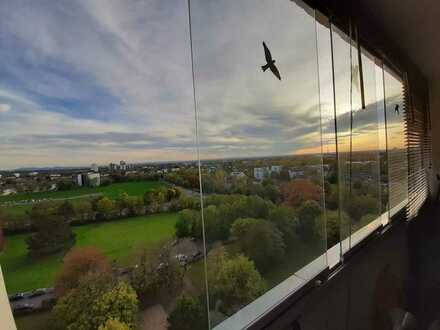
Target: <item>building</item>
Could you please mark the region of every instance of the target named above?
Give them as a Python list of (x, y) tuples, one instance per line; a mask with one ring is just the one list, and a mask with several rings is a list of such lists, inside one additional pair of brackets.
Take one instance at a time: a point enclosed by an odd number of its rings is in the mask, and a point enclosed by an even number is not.
[(244, 172), (240, 171), (234, 171), (230, 173), (230, 176), (234, 178), (241, 179), (242, 179), (246, 178), (246, 174)]
[(98, 165), (94, 163), (94, 164), (91, 165), (91, 171), (95, 172), (99, 172), (99, 167)]
[(270, 172), (269, 169), (270, 168), (264, 167), (260, 168), (254, 168), (254, 178), (260, 181), (261, 181), (268, 177)]
[(273, 173), (279, 174), (278, 175), (280, 174), (282, 170), (282, 166), (278, 165), (273, 165), (274, 166), (271, 166), (270, 171), (271, 175)]
[(127, 165), (125, 161), (121, 160), (120, 162), (119, 169), (122, 171), (126, 171), (127, 169)]
[(289, 178), (292, 179), (303, 178), (304, 176), (304, 171), (300, 170), (290, 170), (288, 171), (289, 175)]
[(118, 164), (112, 163), (110, 163), (109, 166), (109, 171), (112, 172), (117, 171), (119, 167)]
[(61, 178), (61, 174), (50, 174), (49, 177), (50, 180), (56, 180), (60, 178)]
[(100, 186), (101, 182), (101, 177), (100, 173), (90, 172), (86, 173), (82, 173), (74, 175), (74, 181), (78, 186), (83, 187), (83, 186), (94, 187)]

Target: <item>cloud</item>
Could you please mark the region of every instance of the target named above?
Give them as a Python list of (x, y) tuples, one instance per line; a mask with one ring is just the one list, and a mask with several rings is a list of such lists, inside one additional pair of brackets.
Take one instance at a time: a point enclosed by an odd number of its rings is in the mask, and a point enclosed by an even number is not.
[(0, 104), (0, 113), (9, 112), (11, 108), (12, 107), (8, 104), (2, 103), (4, 104)]
[[(5, 168), (56, 165), (82, 165), (92, 163), (105, 163), (122, 159), (132, 161), (194, 159), (195, 123), (187, 2), (178, 0), (127, 0), (31, 1), (0, 1), (0, 10), (10, 13), (0, 21), (0, 112), (0, 165)], [(270, 2), (248, 0), (224, 2), (201, 0), (192, 0), (192, 21), (196, 98), (198, 112), (201, 155), (206, 158), (278, 155), (291, 153), (306, 148), (313, 148), (320, 144), (320, 120), (318, 74), (314, 19), (295, 3), (286, 1)], [(269, 45), (283, 78), (281, 82), (260, 68), (264, 61), (263, 40)], [(323, 128), (324, 135), (331, 135), (332, 104), (328, 102)], [(358, 122), (368, 124), (369, 118), (360, 116)], [(333, 95), (332, 91), (320, 89), (322, 95)], [(4, 112), (4, 104), (15, 110)], [(323, 72), (331, 67), (320, 67), (320, 77)]]

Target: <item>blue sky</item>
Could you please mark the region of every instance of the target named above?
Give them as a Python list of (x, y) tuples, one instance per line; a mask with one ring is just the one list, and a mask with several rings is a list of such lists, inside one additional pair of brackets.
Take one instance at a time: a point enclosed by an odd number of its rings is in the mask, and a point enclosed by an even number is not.
[[(6, 14), (0, 22), (0, 168), (36, 166), (106, 164), (123, 159), (132, 162), (195, 159), (195, 129), (187, 2), (182, 0), (58, 0), (5, 0), (0, 3), (0, 10)], [(315, 19), (293, 2), (254, 0), (225, 1), (192, 0), (192, 9), (197, 103), (199, 116), (201, 158), (210, 158), (292, 154), (319, 147), (321, 140)], [(332, 90), (323, 86), (330, 86), (329, 35), (319, 26), (321, 37), (318, 42), (321, 53), (321, 97), (324, 133), (331, 137)], [(270, 46), (282, 76), (281, 82), (259, 68), (264, 64), (263, 39)]]

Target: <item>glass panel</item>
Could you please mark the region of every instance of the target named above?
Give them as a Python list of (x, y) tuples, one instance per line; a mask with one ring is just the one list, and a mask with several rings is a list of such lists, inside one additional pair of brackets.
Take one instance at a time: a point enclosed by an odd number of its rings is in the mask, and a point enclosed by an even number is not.
[[(373, 57), (362, 48), (361, 53), (363, 80), (365, 100), (365, 109), (359, 103), (353, 108), (352, 117), (353, 124), (352, 139), (351, 172), (351, 195), (348, 212), (352, 223), (352, 231), (351, 246), (356, 244), (380, 225), (381, 206), (380, 199), (379, 168), (379, 145), (378, 116), (378, 101), (376, 93), (376, 68)], [(359, 74), (358, 64), (356, 63), (354, 74), (354, 78)], [(357, 88), (357, 83), (354, 89), (360, 92)]]
[(329, 19), (318, 12), (316, 13), (317, 29), (317, 39), (318, 53), (320, 104), (321, 121), (322, 129), (322, 140), (324, 179), (326, 223), (328, 258), (329, 267), (336, 265), (340, 260), (340, 234), (338, 204), (338, 185), (336, 145), (335, 116), (332, 65), (332, 60), (330, 26)]
[(219, 328), (236, 329), (246, 326), (302, 284), (326, 267), (326, 252), (325, 222), (323, 218), (323, 187), (316, 37), (314, 13), (306, 6), (287, 1), (214, 1), (196, 0), (191, 2), (191, 9), (200, 146), (204, 200), (203, 213), (206, 231), (210, 318), (213, 325), (230, 316)]
[[(108, 321), (109, 315), (129, 325), (130, 329), (158, 323), (165, 324), (169, 315), (171, 323), (179, 323), (187, 309), (191, 307), (194, 324), (207, 325), (205, 303), (199, 294), (204, 286), (204, 274), (193, 271), (204, 254), (200, 238), (181, 238), (189, 214), (201, 210), (194, 143), (195, 131), (187, 5), (185, 1), (138, 0), (116, 1), (25, 1), (5, 0), (0, 2), (0, 11), (7, 14), (0, 22), (0, 220), (6, 235), (4, 249), (0, 254), (0, 262), (19, 329), (50, 329), (53, 324), (58, 329), (96, 329)], [(55, 296), (59, 300), (51, 312)], [(181, 300), (181, 293), (192, 300)], [(179, 210), (191, 209), (179, 215)], [(105, 328), (120, 328), (115, 324)]]
[(388, 184), (388, 165), (387, 144), (386, 125), (385, 106), (383, 70), (383, 63), (376, 61), (375, 71), (376, 73), (376, 89), (377, 101), (379, 124), (379, 144), (380, 178), (381, 211), (381, 221), (384, 226), (389, 223), (389, 207)]
[(332, 24), (333, 65), (334, 69), (335, 107), (337, 142), (338, 172), (339, 196), (339, 209), (338, 207), (340, 226), (341, 254), (345, 253), (350, 247), (351, 227), (351, 220), (349, 216), (350, 197), (352, 185), (351, 184), (351, 164), (350, 151), (352, 148), (352, 122), (351, 111), (355, 97), (359, 95), (359, 89), (358, 80), (353, 79), (352, 74), (352, 65), (357, 57), (357, 52), (356, 48), (350, 46), (350, 39), (346, 34)]
[(389, 183), (389, 198), (390, 218), (394, 215), (406, 205), (408, 201), (408, 164), (407, 151), (405, 137), (405, 112), (403, 100), (403, 82), (389, 70), (385, 68), (384, 73), (386, 108), (387, 131)]

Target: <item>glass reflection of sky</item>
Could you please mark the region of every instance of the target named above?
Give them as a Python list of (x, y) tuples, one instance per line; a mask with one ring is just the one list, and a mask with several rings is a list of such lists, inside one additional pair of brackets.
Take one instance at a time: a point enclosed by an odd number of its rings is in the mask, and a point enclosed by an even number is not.
[[(296, 154), (310, 148), (320, 147), (320, 130), (315, 19), (293, 2), (283, 1), (200, 1), (192, 1), (192, 23), (195, 59), (196, 89), (199, 110), (201, 151), (204, 158), (216, 158), (244, 156), (261, 156)], [(265, 62), (262, 41), (267, 43), (281, 75), (282, 81), (278, 81), (269, 70), (263, 73), (261, 67)]]

